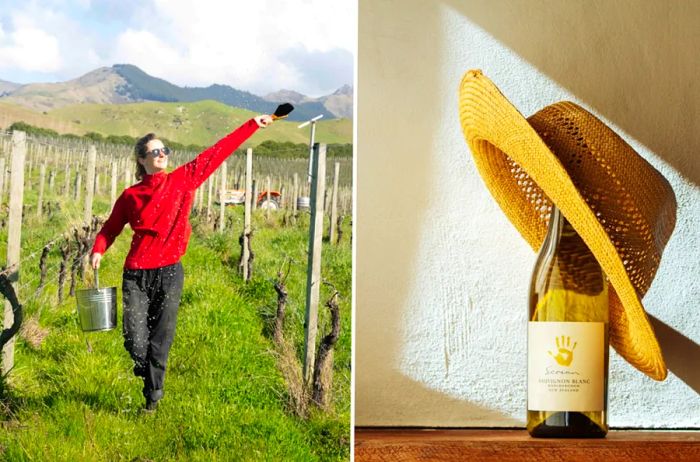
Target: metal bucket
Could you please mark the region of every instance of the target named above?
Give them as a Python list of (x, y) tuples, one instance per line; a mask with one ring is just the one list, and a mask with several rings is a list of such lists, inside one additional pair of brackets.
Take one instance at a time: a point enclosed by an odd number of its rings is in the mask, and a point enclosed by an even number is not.
[(116, 327), (117, 321), (117, 287), (99, 288), (98, 270), (95, 270), (95, 288), (78, 290), (76, 292), (77, 307), (81, 328), (84, 332), (101, 331), (111, 330)]
[(297, 198), (297, 209), (309, 209), (310, 207), (310, 197), (306, 196), (300, 196), (298, 197)]

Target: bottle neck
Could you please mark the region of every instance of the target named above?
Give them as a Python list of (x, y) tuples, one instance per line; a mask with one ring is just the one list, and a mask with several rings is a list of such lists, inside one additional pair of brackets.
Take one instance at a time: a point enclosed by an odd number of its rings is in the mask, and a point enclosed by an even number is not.
[(568, 238), (569, 239), (579, 237), (571, 225), (561, 212), (553, 203), (551, 207), (550, 217), (547, 234), (543, 243), (541, 252), (545, 252), (554, 251), (561, 243), (564, 238)]
[(556, 207), (552, 207), (548, 232), (536, 261), (531, 282), (529, 319), (533, 321), (582, 322), (609, 322), (609, 310), (608, 287), (606, 277), (598, 261), (583, 240)]
[(605, 276), (597, 260), (581, 237), (556, 206), (552, 205), (547, 235), (540, 251), (540, 259), (548, 261), (552, 267), (556, 267), (558, 276), (561, 280), (562, 287), (574, 290), (586, 294), (596, 294), (605, 289), (607, 283)]

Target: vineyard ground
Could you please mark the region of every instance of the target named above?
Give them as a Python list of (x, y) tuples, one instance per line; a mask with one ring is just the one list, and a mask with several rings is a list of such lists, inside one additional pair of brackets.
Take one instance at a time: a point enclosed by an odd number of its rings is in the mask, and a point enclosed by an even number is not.
[[(331, 412), (312, 411), (307, 419), (299, 419), (291, 411), (283, 378), (278, 370), (268, 324), (277, 306), (273, 284), (277, 271), (291, 261), (287, 285), (289, 296), (285, 335), (294, 342), (301, 362), (305, 301), (306, 268), (309, 216), (303, 212), (295, 226), (283, 225), (281, 211), (268, 224), (261, 210), (254, 217), (253, 250), (255, 254), (253, 280), (245, 285), (236, 271), (240, 250), (238, 239), (243, 226), (242, 207), (226, 209), (231, 226), (221, 234), (194, 217), (194, 232), (183, 263), (186, 275), (176, 335), (166, 374), (166, 395), (155, 415), (143, 414), (140, 380), (131, 374), (132, 365), (121, 341), (121, 268), (130, 242), (128, 226), (104, 257), (100, 274), (101, 286), (119, 286), (119, 328), (108, 332), (83, 334), (77, 324), (74, 296), (57, 305), (55, 280), (25, 306), (25, 329), (15, 344), (15, 367), (0, 388), (0, 459), (14, 461), (37, 460), (203, 460), (347, 460), (350, 456), (351, 270), (350, 219), (344, 220), (342, 245), (332, 246), (324, 242), (322, 277), (340, 290), (341, 334), (336, 347)], [(23, 227), (23, 254), (39, 249), (53, 235), (69, 229), (73, 204), (62, 202), (62, 213), (43, 221), (28, 216)], [(330, 330), (328, 309), (319, 307), (319, 338)], [(22, 268), (22, 284), (39, 278), (35, 264)], [(109, 204), (97, 201), (94, 210), (105, 213)], [(49, 255), (49, 267), (58, 263), (57, 251)], [(332, 292), (324, 285), (321, 300), (327, 300)], [(4, 253), (5, 229), (0, 234), (0, 251)], [(19, 299), (33, 292), (28, 286)]]

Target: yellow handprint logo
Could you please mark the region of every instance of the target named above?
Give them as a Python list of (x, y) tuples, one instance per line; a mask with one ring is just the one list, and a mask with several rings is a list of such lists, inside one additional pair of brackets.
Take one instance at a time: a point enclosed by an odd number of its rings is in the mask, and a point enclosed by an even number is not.
[(555, 338), (558, 351), (556, 356), (550, 351), (548, 351), (549, 355), (555, 359), (559, 365), (567, 367), (570, 365), (573, 359), (573, 350), (576, 348), (577, 342), (574, 342), (573, 347), (571, 347), (571, 341), (570, 337), (563, 336), (562, 334), (560, 342), (560, 337)]

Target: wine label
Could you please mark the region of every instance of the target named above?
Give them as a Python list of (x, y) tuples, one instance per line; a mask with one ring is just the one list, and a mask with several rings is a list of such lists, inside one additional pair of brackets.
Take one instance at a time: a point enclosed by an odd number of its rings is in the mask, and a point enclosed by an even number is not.
[(604, 411), (605, 402), (605, 362), (606, 358), (605, 343), (605, 323), (599, 322), (528, 322), (528, 410), (539, 411)]

